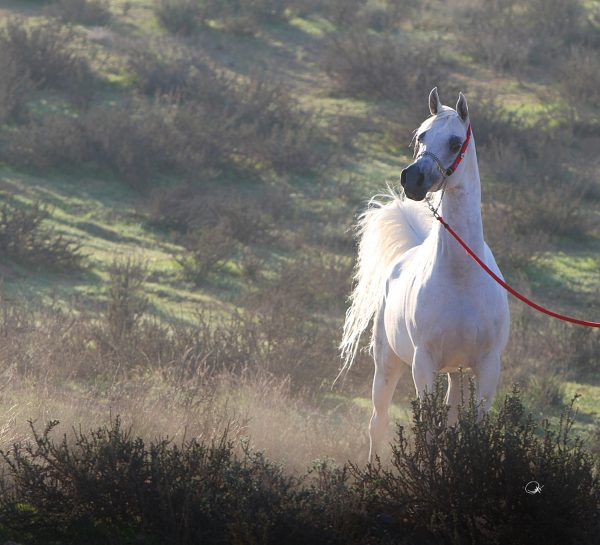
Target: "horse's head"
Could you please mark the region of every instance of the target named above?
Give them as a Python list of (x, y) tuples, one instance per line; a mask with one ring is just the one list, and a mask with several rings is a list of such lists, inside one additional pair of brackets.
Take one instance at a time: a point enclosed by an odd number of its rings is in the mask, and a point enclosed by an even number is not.
[(455, 161), (466, 139), (469, 126), (469, 116), (466, 98), (460, 93), (455, 110), (447, 106), (442, 105), (436, 87), (429, 94), (429, 108), (432, 115), (422, 123), (415, 133), (415, 143), (414, 162), (401, 172), (401, 184), (408, 198), (419, 201), (424, 199), (427, 193), (440, 190), (446, 177), (450, 175), (446, 171)]

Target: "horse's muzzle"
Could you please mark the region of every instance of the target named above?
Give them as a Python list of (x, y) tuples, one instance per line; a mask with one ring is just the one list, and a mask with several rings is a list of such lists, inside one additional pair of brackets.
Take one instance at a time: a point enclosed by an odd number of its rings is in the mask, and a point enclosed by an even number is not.
[(407, 197), (413, 200), (419, 201), (425, 198), (427, 190), (424, 186), (425, 178), (424, 174), (416, 163), (414, 163), (401, 171), (401, 183)]

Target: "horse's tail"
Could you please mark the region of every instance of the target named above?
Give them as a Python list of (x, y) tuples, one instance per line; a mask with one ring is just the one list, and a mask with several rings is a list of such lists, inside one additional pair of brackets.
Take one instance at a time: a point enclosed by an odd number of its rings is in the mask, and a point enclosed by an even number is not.
[(378, 313), (384, 301), (385, 287), (391, 265), (406, 251), (422, 243), (429, 234), (432, 224), (431, 215), (422, 203), (400, 198), (392, 192), (384, 201), (372, 199), (367, 210), (360, 217), (357, 224), (357, 232), (359, 243), (354, 288), (350, 297), (351, 305), (347, 311), (340, 348), (343, 361), (343, 366), (338, 376), (351, 367), (357, 353), (361, 336), (371, 321)]

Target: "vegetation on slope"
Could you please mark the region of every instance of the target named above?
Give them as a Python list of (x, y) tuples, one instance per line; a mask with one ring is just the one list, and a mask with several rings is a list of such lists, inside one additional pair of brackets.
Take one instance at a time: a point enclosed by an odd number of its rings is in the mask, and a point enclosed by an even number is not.
[[(510, 281), (555, 309), (593, 319), (598, 306), (599, 184), (595, 153), (600, 143), (597, 62), (600, 32), (597, 5), (578, 1), (469, 0), (420, 3), (409, 0), (274, 0), (217, 2), (210, 0), (61, 0), (14, 2), (0, 1), (0, 201), (0, 268), (2, 300), (0, 366), (0, 448), (33, 439), (26, 420), (58, 420), (88, 429), (118, 413), (148, 445), (158, 436), (195, 437), (202, 452), (229, 427), (234, 441), (243, 436), (297, 473), (318, 456), (329, 455), (340, 461), (364, 459), (367, 396), (371, 365), (364, 353), (339, 393), (328, 392), (338, 366), (337, 344), (351, 280), (354, 251), (350, 227), (357, 211), (410, 161), (409, 143), (413, 128), (427, 115), (427, 92), (436, 84), (449, 105), (460, 88), (468, 97), (482, 174), (485, 235)], [(597, 382), (600, 348), (599, 333), (556, 323), (514, 304), (511, 341), (504, 361), (503, 390), (521, 381), (526, 408), (556, 424), (570, 396), (582, 392), (574, 427), (598, 452)], [(404, 419), (413, 390), (407, 373), (395, 412)], [(474, 532), (482, 531), (477, 522), (463, 522)], [(389, 535), (380, 526), (373, 535)]]

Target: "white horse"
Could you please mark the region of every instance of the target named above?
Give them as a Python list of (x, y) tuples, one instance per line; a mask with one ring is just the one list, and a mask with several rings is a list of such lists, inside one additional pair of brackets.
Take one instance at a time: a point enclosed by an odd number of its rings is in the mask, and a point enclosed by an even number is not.
[(407, 200), (391, 195), (387, 203), (373, 201), (359, 221), (359, 251), (355, 285), (345, 323), (341, 348), (344, 361), (342, 372), (352, 365), (363, 332), (373, 319), (372, 348), (375, 366), (372, 395), (374, 409), (370, 423), (370, 461), (377, 453), (388, 429), (388, 411), (403, 364), (411, 365), (417, 396), (431, 392), (438, 372), (447, 372), (449, 382), (446, 403), (450, 405), (449, 422), (455, 422), (461, 397), (459, 378), (460, 368), (471, 368), (476, 381), (476, 394), (483, 412), (489, 410), (499, 379), (501, 355), (508, 340), (509, 314), (506, 292), (476, 264), (433, 216), (423, 202), (428, 193), (435, 193), (435, 203), (444, 219), (496, 274), (500, 273), (491, 251), (484, 241), (480, 206), (481, 202), (480, 181), (474, 140), (471, 136), (468, 106), (461, 92), (455, 110), (441, 104), (436, 87), (429, 94), (430, 117), (416, 130), (415, 161), (401, 172), (401, 181)]

